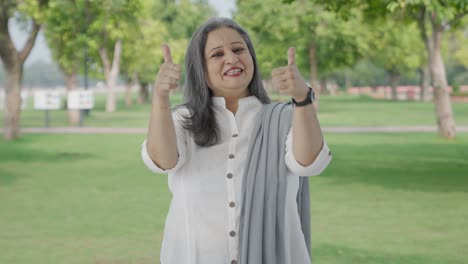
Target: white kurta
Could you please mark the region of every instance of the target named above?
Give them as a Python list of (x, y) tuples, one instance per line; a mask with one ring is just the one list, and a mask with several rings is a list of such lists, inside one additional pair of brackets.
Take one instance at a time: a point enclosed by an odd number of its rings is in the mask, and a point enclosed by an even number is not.
[[(149, 156), (146, 147), (146, 140), (142, 145), (142, 158), (146, 166), (155, 173), (167, 173), (169, 188), (173, 195), (166, 222), (160, 260), (162, 264), (236, 264), (238, 259), (238, 235), (240, 211), (242, 177), (249, 145), (249, 141), (257, 113), (261, 110), (262, 104), (256, 97), (250, 96), (240, 100), (236, 116), (225, 107), (224, 97), (216, 97), (212, 99), (215, 106), (216, 116), (220, 128), (222, 139), (220, 144), (210, 147), (198, 147), (189, 133), (181, 126), (182, 116), (188, 114), (188, 109), (180, 108), (173, 112), (173, 117), (176, 129), (179, 158), (175, 168), (168, 170), (163, 170), (157, 167)], [(289, 254), (304, 261), (295, 264), (305, 264), (310, 262), (300, 224), (296, 201), (300, 175), (314, 176), (320, 174), (327, 166), (331, 160), (331, 152), (325, 143), (314, 163), (306, 167), (301, 166), (295, 159), (292, 153), (292, 134), (290, 130), (287, 139), (285, 161), (289, 171), (287, 178), (287, 191), (285, 223), (286, 237), (290, 242), (285, 244), (290, 245)]]

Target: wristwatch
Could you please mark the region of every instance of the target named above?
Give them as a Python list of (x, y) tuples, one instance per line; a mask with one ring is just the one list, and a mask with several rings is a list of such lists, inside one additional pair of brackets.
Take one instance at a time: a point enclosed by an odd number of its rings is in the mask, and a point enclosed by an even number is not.
[(310, 86), (307, 94), (306, 99), (300, 102), (296, 102), (293, 97), (292, 100), (293, 107), (294, 106), (299, 107), (308, 105), (313, 103), (315, 96), (314, 92)]

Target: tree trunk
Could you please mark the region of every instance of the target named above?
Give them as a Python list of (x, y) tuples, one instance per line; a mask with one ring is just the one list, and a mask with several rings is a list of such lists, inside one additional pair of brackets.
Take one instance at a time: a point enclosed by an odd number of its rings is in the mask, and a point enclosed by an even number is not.
[(99, 50), (100, 55), (103, 62), (106, 79), (107, 89), (108, 87), (108, 93), (106, 103), (106, 112), (115, 112), (117, 100), (116, 99), (116, 93), (115, 88), (117, 81), (119, 70), (120, 59), (122, 48), (121, 40), (117, 40), (115, 44), (114, 49), (113, 62), (111, 64), (105, 48), (101, 47)]
[(148, 83), (144, 82), (139, 82), (139, 103), (142, 104), (147, 103), (149, 100), (148, 87)]
[(19, 138), (20, 134), (20, 123), (21, 105), (22, 101), (21, 96), (22, 65), (14, 65), (14, 66), (6, 70), (7, 75), (6, 78), (6, 98), (4, 112), (4, 138), (7, 140), (11, 140)]
[(391, 96), (394, 101), (398, 100), (398, 92), (397, 90), (400, 78), (401, 78), (400, 74), (394, 71), (389, 71), (390, 84), (391, 86), (392, 96)]
[(127, 108), (129, 108), (133, 106), (132, 92), (132, 88), (136, 85), (137, 81), (138, 78), (136, 73), (130, 78), (127, 74), (126, 83), (126, 87), (125, 100), (125, 104)]
[(133, 82), (128, 82), (130, 83), (126, 83), (125, 100), (125, 105), (127, 108), (131, 108), (133, 106), (132, 93)]
[(421, 92), (420, 90), (420, 95), (422, 102), (430, 99), (429, 91), (431, 83), (431, 73), (430, 66), (432, 59), (431, 59), (433, 51), (433, 44), (428, 36), (428, 32), (426, 24), (428, 17), (427, 11), (425, 7), (422, 7), (418, 18), (418, 26), (421, 38), (426, 48), (426, 54), (425, 63), (421, 66), (420, 71), (421, 75), (420, 86)]
[(310, 83), (311, 87), (314, 91), (315, 95), (314, 107), (317, 112), (319, 108), (319, 100), (322, 88), (319, 81), (318, 76), (318, 63), (316, 55), (316, 45), (315, 40), (312, 40), (309, 46), (309, 52), (310, 74)]
[(432, 35), (433, 47), (430, 65), (433, 83), (434, 101), (439, 135), (448, 139), (453, 139), (456, 135), (456, 129), (452, 111), (452, 107), (448, 90), (447, 89), (447, 84), (445, 68), (441, 52), (441, 43), (443, 32), (441, 28), (433, 21)]
[(346, 69), (344, 74), (345, 80), (345, 91), (349, 91), (347, 90), (351, 87), (352, 83), (351, 77), (351, 73), (349, 69)]
[(423, 101), (429, 101), (431, 97), (430, 96), (429, 92), (430, 88), (430, 69), (427, 63), (423, 65), (421, 65), (419, 69), (420, 75), (420, 100)]
[[(67, 108), (68, 116), (68, 120), (69, 126), (79, 126), (80, 122), (80, 110), (78, 109), (68, 109), (68, 106)], [(67, 93), (76, 89), (77, 77), (77, 73), (75, 72), (71, 72), (73, 73), (65, 73), (66, 85)]]
[(6, 98), (4, 112), (4, 122), (3, 126), (4, 130), (4, 138), (7, 140), (13, 140), (19, 138), (20, 132), (21, 96), (21, 86), (24, 62), (29, 55), (31, 50), (33, 47), (38, 33), (40, 29), (40, 25), (33, 20), (33, 26), (23, 47), (20, 51), (16, 49), (12, 41), (8, 28), (9, 15), (8, 8), (9, 10), (8, 2), (6, 6), (3, 5), (0, 14), (0, 55), (6, 74), (6, 89), (5, 94)]

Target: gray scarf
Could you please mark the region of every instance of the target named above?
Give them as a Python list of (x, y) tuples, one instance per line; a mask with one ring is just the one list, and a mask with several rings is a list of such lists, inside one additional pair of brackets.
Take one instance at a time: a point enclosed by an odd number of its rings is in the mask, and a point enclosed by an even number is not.
[[(286, 184), (287, 168), (285, 162), (285, 144), (288, 132), (291, 126), (292, 114), (291, 104), (277, 103), (263, 105), (252, 134), (247, 158), (247, 164), (242, 185), (242, 202), (239, 238), (240, 264), (286, 264), (286, 250), (289, 246), (285, 240), (285, 218)], [(306, 245), (310, 253), (310, 201), (308, 177), (300, 177), (299, 189), (297, 197), (298, 211)], [(292, 263), (296, 263), (293, 256)]]

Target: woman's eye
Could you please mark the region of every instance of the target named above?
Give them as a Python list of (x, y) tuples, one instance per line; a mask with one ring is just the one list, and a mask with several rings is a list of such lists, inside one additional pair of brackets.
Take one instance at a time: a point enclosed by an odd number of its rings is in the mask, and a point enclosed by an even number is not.
[(235, 53), (239, 53), (245, 50), (244, 48), (236, 48), (233, 50)]
[(221, 52), (216, 52), (218, 53), (214, 53), (211, 57), (219, 57), (223, 56), (223, 53)]

